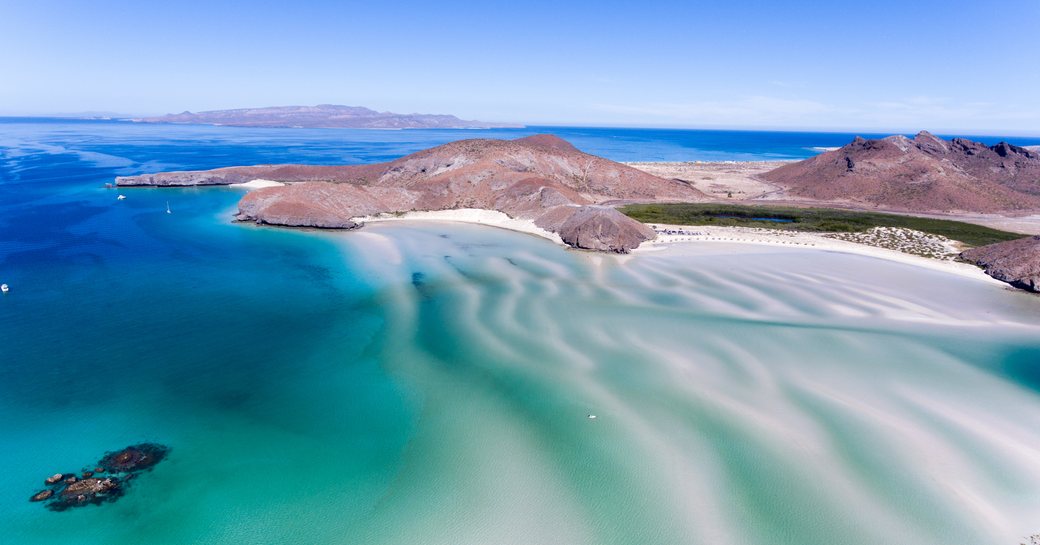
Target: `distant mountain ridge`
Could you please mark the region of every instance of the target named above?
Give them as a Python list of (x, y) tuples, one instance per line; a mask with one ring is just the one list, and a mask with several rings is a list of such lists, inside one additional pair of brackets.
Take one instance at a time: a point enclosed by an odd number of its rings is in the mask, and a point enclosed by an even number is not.
[(364, 107), (323, 104), (315, 106), (285, 106), (206, 111), (195, 113), (187, 111), (181, 113), (135, 119), (136, 122), (198, 124), (246, 127), (293, 128), (351, 128), (374, 129), (423, 129), (427, 128), (476, 129), (522, 127), (524, 125), (463, 120), (453, 115), (433, 114), (400, 114), (389, 112), (380, 112)]
[(917, 212), (939, 212), (962, 211), (981, 213), (1018, 212), (1040, 209), (1040, 152), (1003, 142), (990, 146), (963, 138), (945, 140), (922, 130), (912, 139), (899, 135), (870, 140), (858, 137), (842, 148), (778, 168), (763, 175), (765, 179), (783, 187), (787, 195), (818, 200), (839, 201)]

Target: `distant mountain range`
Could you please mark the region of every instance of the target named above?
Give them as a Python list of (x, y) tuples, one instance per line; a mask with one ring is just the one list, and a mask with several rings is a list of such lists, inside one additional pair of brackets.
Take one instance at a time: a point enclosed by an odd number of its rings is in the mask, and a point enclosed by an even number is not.
[(912, 139), (899, 135), (873, 140), (859, 138), (837, 150), (827, 152), (806, 160), (786, 165), (763, 175), (765, 179), (784, 187), (790, 196), (919, 212), (942, 212), (963, 211), (979, 213), (1019, 212), (1040, 210), (1040, 152), (1003, 142), (990, 146), (963, 138), (944, 140), (923, 130)]
[(324, 104), (315, 106), (286, 106), (207, 111), (195, 113), (187, 111), (181, 113), (135, 119), (136, 122), (157, 123), (201, 124), (243, 127), (301, 128), (350, 128), (373, 129), (477, 129), (523, 127), (524, 125), (464, 120), (452, 115), (424, 114), (400, 114), (389, 112), (379, 112), (365, 107)]

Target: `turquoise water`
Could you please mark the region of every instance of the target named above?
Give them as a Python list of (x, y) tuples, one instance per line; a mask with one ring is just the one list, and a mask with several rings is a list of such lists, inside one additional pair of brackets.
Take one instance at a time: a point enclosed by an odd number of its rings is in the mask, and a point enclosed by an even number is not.
[[(126, 191), (125, 202), (100, 186), (117, 173), (241, 163), (383, 157), (445, 134), (365, 133), (374, 142), (342, 141), (343, 133), (24, 123), (4, 126), (0, 164), (0, 279), (13, 287), (0, 301), (0, 465), (6, 473), (0, 499), (3, 543), (258, 543), (519, 543), (962, 544), (1015, 543), (1040, 525), (1040, 299), (970, 279), (857, 256), (812, 251), (715, 244), (622, 258), (568, 251), (537, 238), (491, 228), (443, 223), (372, 225), (352, 234), (292, 231), (231, 224), (228, 216), (241, 192), (219, 188)], [(55, 513), (27, 501), (49, 474), (91, 466), (105, 451), (146, 440), (171, 446), (171, 455), (114, 503)]]

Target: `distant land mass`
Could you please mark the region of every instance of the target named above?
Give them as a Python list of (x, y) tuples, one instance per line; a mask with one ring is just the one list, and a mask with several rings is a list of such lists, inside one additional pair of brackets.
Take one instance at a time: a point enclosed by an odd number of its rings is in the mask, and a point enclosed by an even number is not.
[(498, 123), (464, 120), (452, 115), (428, 114), (400, 114), (389, 112), (380, 112), (364, 107), (322, 104), (315, 106), (285, 106), (208, 111), (193, 113), (188, 111), (155, 117), (138, 118), (132, 121), (147, 123), (165, 123), (198, 124), (244, 127), (296, 128), (344, 128), (367, 129), (468, 129), (513, 128), (524, 127), (520, 124)]
[(786, 165), (764, 174), (762, 178), (785, 188), (788, 196), (918, 212), (1021, 213), (1040, 209), (1040, 152), (1003, 142), (990, 146), (963, 138), (945, 140), (922, 130), (913, 139), (898, 135), (877, 139), (857, 138), (842, 148), (824, 153), (809, 159)]

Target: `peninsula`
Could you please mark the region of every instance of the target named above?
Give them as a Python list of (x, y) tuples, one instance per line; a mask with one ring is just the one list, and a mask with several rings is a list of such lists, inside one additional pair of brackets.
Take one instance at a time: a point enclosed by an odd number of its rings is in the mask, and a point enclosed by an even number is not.
[(387, 163), (342, 166), (268, 165), (223, 168), (206, 171), (169, 172), (116, 178), (117, 186), (182, 186), (243, 184), (259, 179), (289, 184), (252, 190), (238, 203), (238, 220), (286, 226), (350, 229), (361, 227), (364, 217), (380, 214), (472, 208), (495, 210), (533, 223), (539, 228), (558, 235), (564, 243), (576, 248), (625, 253), (655, 236), (652, 229), (609, 206), (612, 201), (705, 201), (706, 195), (684, 182), (660, 178), (616, 162), (581, 152), (567, 142), (552, 135), (538, 135), (512, 140), (476, 139), (457, 141), (418, 152)]
[[(777, 214), (777, 209), (743, 210), (713, 206), (691, 209), (689, 203), (718, 203), (717, 188), (676, 177), (656, 177), (653, 165), (638, 164), (650, 172), (582, 152), (558, 137), (543, 134), (513, 140), (475, 139), (452, 142), (384, 163), (361, 165), (260, 165), (118, 177), (117, 186), (191, 186), (244, 184), (256, 188), (239, 201), (236, 219), (270, 225), (353, 230), (375, 217), (398, 214), (476, 209), (496, 211), (574, 248), (626, 253), (659, 235), (641, 220), (658, 224), (689, 225), (689, 217), (725, 229), (724, 223), (762, 223), (762, 214)], [(745, 204), (759, 206), (788, 199), (818, 211), (813, 214), (779, 209), (780, 220), (764, 219), (793, 231), (866, 231), (868, 235), (840, 236), (864, 244), (918, 249), (909, 253), (955, 256), (959, 248), (932, 238), (952, 234), (958, 238), (942, 239), (984, 247), (961, 255), (961, 259), (979, 264), (993, 277), (1024, 289), (1037, 290), (1038, 265), (1035, 258), (1035, 242), (1005, 243), (1015, 235), (955, 222), (825, 210), (819, 207), (838, 205), (854, 209), (898, 209), (913, 214), (941, 213), (958, 220), (952, 212), (1020, 214), (1040, 209), (1040, 153), (1003, 143), (991, 147), (959, 138), (949, 142), (922, 131), (913, 140), (900, 135), (877, 140), (856, 139), (842, 148), (763, 172), (764, 163), (747, 170), (727, 168), (726, 177), (715, 181), (738, 185)], [(614, 206), (631, 203), (668, 203), (653, 209), (627, 207), (624, 214)], [(990, 251), (984, 244), (1003, 243)], [(754, 176), (755, 186), (743, 179)]]
[(454, 115), (380, 112), (364, 107), (323, 104), (315, 106), (285, 106), (206, 111), (194, 113), (187, 111), (177, 114), (140, 118), (132, 121), (147, 123), (169, 123), (215, 125), (242, 127), (292, 128), (343, 128), (366, 129), (477, 129), (523, 127), (517, 124), (462, 120)]

